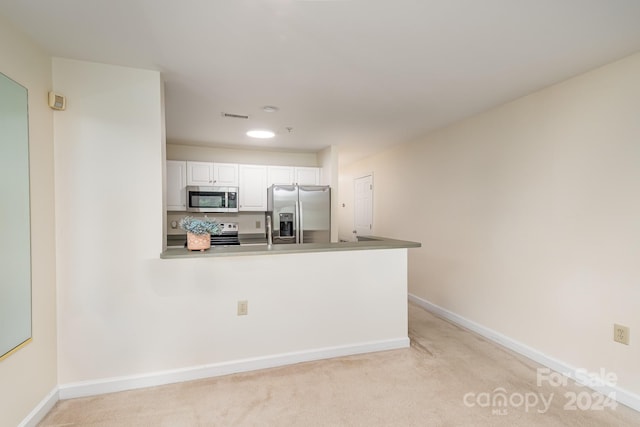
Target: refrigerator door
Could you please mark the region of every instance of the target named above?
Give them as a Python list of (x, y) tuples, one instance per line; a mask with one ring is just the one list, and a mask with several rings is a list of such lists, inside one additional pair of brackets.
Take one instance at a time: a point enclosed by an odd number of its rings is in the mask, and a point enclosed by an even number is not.
[(330, 242), (331, 236), (331, 228), (330, 219), (331, 213), (330, 190), (330, 186), (299, 186), (299, 203), (300, 243), (326, 243)]
[(290, 185), (274, 185), (269, 188), (267, 196), (268, 210), (271, 214), (273, 243), (297, 243), (298, 228), (296, 224), (298, 216), (297, 210), (298, 196), (298, 190), (296, 186)]

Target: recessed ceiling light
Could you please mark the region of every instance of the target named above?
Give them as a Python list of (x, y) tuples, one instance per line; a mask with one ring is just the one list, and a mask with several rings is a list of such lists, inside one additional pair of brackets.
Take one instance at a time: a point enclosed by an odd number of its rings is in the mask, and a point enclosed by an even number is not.
[(271, 113), (276, 112), (280, 109), (279, 108), (275, 106), (270, 106), (268, 105), (263, 107), (263, 111), (266, 112)]
[(273, 138), (275, 135), (275, 133), (271, 131), (267, 130), (251, 130), (246, 133), (248, 137), (264, 139)]

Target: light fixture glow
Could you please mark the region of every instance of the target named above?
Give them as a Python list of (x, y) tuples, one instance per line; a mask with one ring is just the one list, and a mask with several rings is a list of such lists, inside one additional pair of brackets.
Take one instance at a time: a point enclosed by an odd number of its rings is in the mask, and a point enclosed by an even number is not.
[(246, 133), (248, 137), (263, 139), (273, 138), (275, 135), (275, 133), (271, 131), (267, 130), (251, 130)]

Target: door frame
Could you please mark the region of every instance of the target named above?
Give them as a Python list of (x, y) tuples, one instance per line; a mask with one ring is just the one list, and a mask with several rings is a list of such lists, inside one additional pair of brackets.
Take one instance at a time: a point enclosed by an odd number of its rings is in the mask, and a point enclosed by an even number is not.
[(356, 217), (358, 211), (357, 190), (356, 192), (357, 184), (358, 180), (370, 177), (371, 181), (370, 185), (371, 185), (370, 212), (371, 212), (370, 225), (369, 231), (373, 234), (374, 210), (373, 212), (374, 202), (374, 195), (373, 191), (374, 187), (374, 173), (370, 172), (355, 178), (354, 179), (353, 189), (354, 193), (353, 197), (354, 201), (353, 218), (353, 228), (354, 240), (357, 240), (358, 232)]

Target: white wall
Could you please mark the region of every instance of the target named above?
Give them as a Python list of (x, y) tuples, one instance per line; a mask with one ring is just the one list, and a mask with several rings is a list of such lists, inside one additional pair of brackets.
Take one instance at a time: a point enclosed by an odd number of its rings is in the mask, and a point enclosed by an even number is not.
[[(59, 381), (67, 397), (82, 382), (96, 382), (117, 377), (137, 377), (177, 369), (320, 349), (392, 340), (407, 344), (406, 249), (282, 255), (159, 260), (162, 244), (162, 155), (160, 95), (160, 76), (154, 72), (62, 59), (54, 59), (54, 78), (56, 89), (68, 95), (69, 109), (55, 120), (58, 245)], [(249, 300), (249, 316), (237, 317), (237, 300)]]
[(339, 226), (338, 213), (339, 215), (338, 201), (340, 194), (338, 162), (338, 148), (334, 146), (330, 146), (318, 153), (319, 166), (322, 168), (321, 184), (331, 186), (331, 242), (338, 242)]
[[(374, 171), (374, 234), (420, 241), (423, 247), (409, 252), (410, 289), (411, 293), (573, 366), (595, 372), (602, 368), (617, 374), (619, 387), (640, 394), (640, 341), (635, 339), (640, 328), (640, 271), (637, 266), (640, 255), (640, 53), (474, 117), (408, 144), (378, 155), (341, 170), (341, 188), (351, 184), (353, 178)], [(631, 345), (625, 346), (611, 341), (614, 321), (631, 327)], [(342, 208), (342, 230), (353, 224), (352, 211)]]
[(0, 16), (0, 71), (28, 89), (29, 126), (32, 258), (32, 342), (0, 362), (0, 426), (17, 426), (57, 386), (55, 256), (53, 160), (53, 115), (47, 104), (47, 93), (51, 88), (51, 66), (50, 57)]
[(236, 163), (287, 166), (298, 166), (319, 167), (318, 163), (317, 154), (312, 152), (300, 152), (265, 150), (237, 149), (218, 147), (210, 147), (186, 145), (171, 143), (167, 143), (166, 150), (167, 159), (172, 160), (193, 160), (224, 163)]

